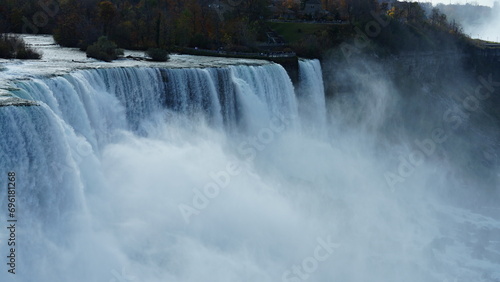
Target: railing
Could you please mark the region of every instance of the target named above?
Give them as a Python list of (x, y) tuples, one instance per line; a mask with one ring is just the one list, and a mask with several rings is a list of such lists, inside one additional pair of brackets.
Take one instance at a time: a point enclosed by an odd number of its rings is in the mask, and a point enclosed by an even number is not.
[(483, 42), (482, 47), (485, 47), (481, 49), (478, 49), (477, 54), (481, 56), (490, 57), (500, 57), (500, 44), (498, 43), (484, 43)]
[(256, 53), (244, 52), (240, 52), (220, 50), (212, 50), (196, 48), (184, 48), (184, 50), (192, 51), (189, 53), (196, 53), (202, 55), (204, 54), (209, 55), (221, 56), (236, 57), (248, 57), (255, 58), (253, 57), (264, 58), (292, 58), (297, 56), (295, 52), (262, 52)]
[(268, 22), (285, 23), (302, 23), (321, 24), (341, 25), (346, 25), (350, 23), (348, 21), (336, 20), (314, 20), (294, 19), (269, 19)]

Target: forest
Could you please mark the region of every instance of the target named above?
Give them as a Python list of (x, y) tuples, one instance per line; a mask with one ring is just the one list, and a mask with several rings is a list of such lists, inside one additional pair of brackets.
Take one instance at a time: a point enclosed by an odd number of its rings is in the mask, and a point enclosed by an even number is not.
[[(373, 42), (389, 52), (396, 52), (414, 48), (434, 48), (445, 40), (464, 39), (460, 26), (447, 20), (446, 16), (436, 9), (427, 12), (416, 2), (399, 2), (389, 9), (386, 3), (380, 4), (375, 0), (322, 0), (322, 13), (315, 16), (300, 14), (309, 0), (112, 0), (4, 0), (0, 10), (0, 33), (19, 33), (52, 34), (57, 43), (62, 46), (79, 48), (85, 50), (103, 36), (114, 42), (120, 48), (142, 50), (157, 48), (172, 50), (188, 47), (204, 49), (249, 52), (261, 52), (264, 48), (276, 50), (294, 50), (299, 56), (312, 57), (319, 57), (326, 51), (357, 35), (356, 28), (362, 28), (377, 14), (390, 23)], [(272, 20), (281, 20), (284, 12), (296, 12), (299, 16), (294, 18), (295, 22), (309, 21), (333, 23), (324, 25), (313, 32), (303, 32), (299, 27), (291, 31), (299, 35), (291, 42), (274, 46), (268, 44), (268, 33), (273, 31)], [(286, 23), (285, 29), (295, 28), (293, 23)]]

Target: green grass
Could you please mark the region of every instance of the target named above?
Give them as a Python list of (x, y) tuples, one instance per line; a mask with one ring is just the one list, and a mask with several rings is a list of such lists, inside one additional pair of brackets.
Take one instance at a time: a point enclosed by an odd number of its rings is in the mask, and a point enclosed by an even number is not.
[(313, 23), (283, 22), (269, 22), (269, 26), (280, 35), (282, 36), (284, 40), (291, 44), (298, 41), (305, 36), (313, 34), (320, 32), (324, 30), (343, 30), (345, 27), (345, 25), (331, 24)]

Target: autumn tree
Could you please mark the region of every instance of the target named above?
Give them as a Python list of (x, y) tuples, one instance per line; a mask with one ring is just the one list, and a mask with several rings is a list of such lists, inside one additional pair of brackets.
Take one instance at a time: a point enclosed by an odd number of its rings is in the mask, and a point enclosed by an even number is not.
[(378, 5), (376, 0), (340, 0), (340, 9), (343, 14), (352, 25), (357, 22), (369, 21), (372, 17), (371, 12), (378, 12)]
[(98, 4), (98, 18), (103, 24), (103, 32), (106, 36), (109, 35), (109, 26), (115, 17), (117, 12), (116, 9), (115, 5), (109, 1), (103, 1)]
[(53, 32), (54, 40), (59, 44), (63, 46), (72, 47), (78, 47), (80, 42), (84, 36), (85, 29), (84, 26), (85, 19), (82, 14), (82, 8), (78, 1), (70, 0), (63, 5), (60, 13), (57, 20), (57, 25)]
[(433, 8), (431, 14), (429, 18), (431, 24), (438, 26), (445, 26), (447, 23), (447, 17), (445, 14), (441, 13), (439, 9), (437, 8)]
[(298, 12), (300, 9), (300, 2), (298, 2), (295, 0), (284, 0), (281, 5), (283, 8), (292, 10), (293, 11)]

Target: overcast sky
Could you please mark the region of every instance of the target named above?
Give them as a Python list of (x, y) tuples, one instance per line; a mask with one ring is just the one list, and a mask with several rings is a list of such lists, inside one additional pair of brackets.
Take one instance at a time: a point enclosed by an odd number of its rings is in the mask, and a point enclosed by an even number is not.
[[(468, 25), (464, 23), (460, 23), (464, 29), (464, 32), (473, 38), (478, 38), (489, 41), (493, 41), (500, 42), (500, 12), (499, 14), (490, 19), (485, 19), (481, 24), (473, 25)], [(432, 1), (432, 5), (436, 5), (440, 3), (447, 4), (465, 4), (469, 3), (474, 5), (474, 4), (492, 7), (495, 2), (500, 2), (500, 0), (412, 0), (414, 1), (423, 2), (427, 2)]]
[[(448, 4), (463, 4), (470, 3), (472, 4), (477, 3), (478, 5), (491, 6), (489, 7), (493, 6), (494, 0), (432, 0), (432, 3), (435, 5), (439, 3)], [(429, 0), (417, 0), (420, 2), (429, 2)]]

